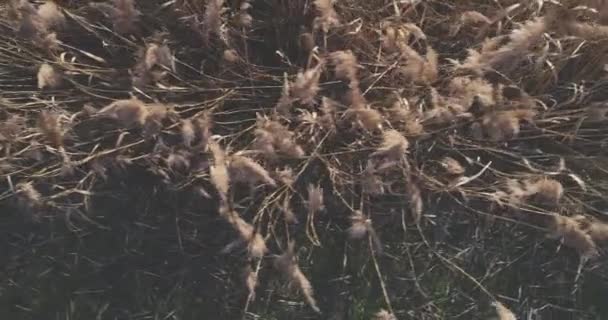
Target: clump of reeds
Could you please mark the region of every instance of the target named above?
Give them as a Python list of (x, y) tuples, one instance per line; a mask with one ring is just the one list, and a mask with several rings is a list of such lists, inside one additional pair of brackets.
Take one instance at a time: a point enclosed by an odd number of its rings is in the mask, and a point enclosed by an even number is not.
[[(608, 238), (608, 222), (599, 214), (605, 191), (601, 155), (608, 108), (602, 99), (605, 79), (601, 50), (608, 38), (606, 0), (580, 7), (540, 1), (500, 8), (490, 2), (390, 1), (373, 13), (374, 3), (325, 0), (258, 2), (247, 0), (167, 1), (158, 6), (132, 0), (115, 0), (90, 4), (107, 16), (111, 30), (93, 22), (76, 2), (11, 1), (9, 21), (0, 22), (16, 31), (19, 38), (3, 37), (2, 72), (17, 80), (0, 82), (0, 180), (7, 191), (0, 198), (14, 197), (16, 208), (36, 219), (62, 211), (69, 226), (78, 219), (95, 225), (103, 213), (76, 215), (83, 208), (91, 212), (106, 187), (126, 198), (137, 192), (168, 202), (175, 201), (177, 242), (181, 253), (189, 251), (188, 243), (217, 235), (198, 232), (218, 218), (234, 238), (221, 252), (242, 251), (243, 282), (251, 301), (257, 289), (268, 290), (272, 283), (259, 282), (276, 243), (290, 243), (274, 261), (277, 269), (296, 287), (313, 310), (319, 311), (310, 280), (300, 268), (292, 239), (333, 252), (333, 247), (346, 245), (349, 251), (337, 282), (370, 281), (350, 276), (357, 242), (369, 241), (375, 252), (384, 251), (376, 232), (387, 235), (387, 253), (380, 262), (371, 253), (380, 282), (401, 277), (401, 269), (389, 267), (390, 273), (380, 273), (399, 249), (411, 261), (407, 271), (416, 287), (409, 294), (427, 299), (428, 278), (417, 270), (419, 263), (431, 272), (441, 269), (468, 272), (467, 259), (453, 250), (478, 239), (480, 215), (512, 224), (483, 234), (484, 239), (508, 231), (514, 245), (529, 245), (528, 227), (541, 229), (586, 260), (597, 257)], [(397, 319), (391, 304), (394, 286), (382, 287), (389, 311), (381, 310), (373, 319)], [(517, 271), (520, 261), (507, 246), (499, 254), (509, 257), (509, 269)], [(514, 313), (496, 301), (498, 319), (515, 320)], [(417, 307), (409, 318), (440, 318)], [(36, 71), (37, 91), (19, 83), (24, 74), (29, 82)], [(155, 215), (138, 215), (138, 227), (153, 223)], [(488, 277), (483, 291), (492, 296), (496, 287)], [(182, 23), (170, 20), (175, 13), (193, 29), (184, 31)], [(560, 157), (560, 168), (553, 172), (546, 164)], [(458, 300), (459, 291), (450, 287), (449, 303)], [(455, 268), (435, 268), (436, 257)], [(205, 214), (183, 215), (181, 210), (205, 210)], [(199, 248), (217, 252), (212, 240)], [(471, 237), (459, 237), (452, 229), (475, 234)], [(395, 245), (394, 241), (404, 235), (407, 246)], [(218, 215), (207, 215), (206, 209), (218, 206)], [(149, 231), (164, 232), (167, 228), (150, 225)], [(203, 38), (192, 44), (190, 30)], [(113, 100), (127, 92), (136, 98)], [(445, 317), (455, 317), (451, 308), (445, 308)], [(583, 191), (570, 188), (573, 179)], [(47, 51), (31, 49), (27, 41)], [(276, 99), (282, 74), (281, 96)]]

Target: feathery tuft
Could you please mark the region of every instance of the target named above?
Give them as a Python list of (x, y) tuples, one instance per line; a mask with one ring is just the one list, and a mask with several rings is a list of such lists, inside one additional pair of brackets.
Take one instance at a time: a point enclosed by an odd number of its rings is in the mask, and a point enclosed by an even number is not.
[(401, 75), (402, 73), (407, 80), (418, 84), (427, 85), (436, 81), (438, 76), (438, 55), (436, 51), (430, 47), (427, 47), (427, 51), (425, 57), (422, 56), (408, 45), (404, 43), (399, 47), (402, 57), (405, 61), (404, 65), (400, 68)]
[(214, 160), (212, 165), (210, 167), (210, 179), (212, 183), (215, 187), (224, 202), (227, 198), (227, 193), (228, 195), (230, 177), (226, 163), (225, 154), (223, 149), (215, 142), (209, 143), (209, 148), (212, 154)]
[(307, 189), (308, 191), (308, 196), (307, 205), (309, 212), (321, 212), (324, 208), (324, 204), (323, 189), (319, 186), (317, 186), (310, 184)]
[(497, 301), (493, 303), (496, 309), (497, 317), (498, 315), (498, 320), (518, 320), (515, 316), (512, 311), (511, 311), (501, 303)]
[[(267, 251), (267, 247), (263, 238), (259, 233), (255, 232), (254, 227), (239, 216), (238, 213), (229, 211), (224, 213), (223, 216), (226, 220), (238, 233), (240, 238), (240, 242), (247, 244), (248, 255), (252, 258), (258, 259), (262, 258)], [(229, 245), (228, 248), (231, 249), (233, 245)]]
[(255, 131), (256, 138), (254, 142), (254, 148), (269, 158), (275, 158), (277, 153), (294, 158), (298, 158), (304, 156), (304, 150), (295, 142), (294, 133), (277, 121), (267, 119), (263, 117), (259, 117), (257, 123), (257, 127)]
[(233, 155), (229, 157), (229, 171), (231, 180), (238, 182), (244, 182), (252, 185), (261, 184), (267, 184), (274, 187), (276, 184), (275, 180), (271, 178), (267, 170), (265, 169), (259, 164), (253, 160), (247, 157), (239, 155)]
[(554, 215), (549, 227), (554, 238), (561, 238), (564, 244), (565, 245), (576, 250), (582, 257), (591, 257), (597, 255), (597, 247), (591, 236), (583, 230), (578, 222), (574, 218), (558, 215)]
[(275, 259), (275, 267), (288, 278), (290, 282), (299, 288), (306, 301), (313, 310), (317, 312), (321, 312), (315, 300), (312, 285), (301, 270), (296, 261), (294, 243), (290, 242), (286, 251)]
[(121, 34), (128, 34), (134, 32), (136, 29), (136, 24), (139, 22), (141, 13), (140, 11), (136, 9), (134, 0), (113, 0), (113, 9), (111, 14), (114, 30)]
[(337, 78), (342, 80), (346, 80), (357, 85), (358, 85), (357, 70), (358, 66), (357, 59), (350, 49), (345, 51), (335, 51), (330, 54), (330, 60), (335, 67), (334, 71)]
[(248, 294), (251, 300), (255, 299), (255, 289), (257, 285), (257, 282), (258, 278), (256, 273), (252, 270), (250, 266), (247, 266), (247, 267), (244, 273), (244, 279), (245, 285), (248, 291)]
[(240, 58), (237, 51), (233, 49), (228, 49), (224, 50), (222, 57), (225, 62), (232, 64), (237, 63), (240, 59)]
[(40, 131), (44, 136), (47, 141), (54, 147), (59, 147), (63, 145), (64, 136), (59, 119), (59, 115), (51, 113), (45, 110), (40, 113), (38, 120), (38, 127)]
[(48, 64), (44, 62), (39, 68), (37, 75), (38, 88), (41, 89), (49, 88), (50, 89), (56, 89), (62, 86), (63, 81), (63, 77), (61, 73), (55, 70), (55, 68)]
[(35, 218), (39, 211), (43, 206), (43, 202), (42, 197), (40, 193), (34, 186), (31, 182), (26, 183), (21, 183), (17, 184), (15, 192), (16, 194), (17, 206), (26, 213)]
[(446, 173), (447, 173), (454, 176), (459, 176), (464, 174), (465, 170), (462, 166), (458, 161), (451, 157), (444, 157), (441, 162), (441, 166), (445, 169)]
[(339, 26), (340, 22), (337, 14), (334, 8), (334, 0), (314, 0), (314, 4), (316, 8), (317, 12), (317, 16), (314, 20), (313, 23), (315, 30), (321, 30), (325, 33), (328, 33), (330, 29), (334, 27)]
[(136, 98), (130, 98), (132, 99), (118, 100), (116, 101), (98, 111), (98, 114), (108, 116), (119, 121), (123, 126), (128, 127), (135, 125), (144, 125), (146, 117), (148, 116), (149, 112), (145, 104), (140, 100)]
[(349, 237), (352, 239), (361, 239), (365, 237), (368, 233), (372, 227), (371, 224), (371, 220), (364, 216), (362, 212), (357, 209), (350, 218), (351, 220), (351, 226), (348, 230)]
[(562, 184), (558, 181), (551, 179), (545, 178), (531, 184), (527, 187), (527, 191), (533, 195), (535, 200), (543, 204), (557, 205), (562, 197), (564, 192)]
[(369, 107), (361, 106), (357, 105), (352, 106), (348, 111), (349, 114), (354, 115), (356, 122), (363, 128), (371, 132), (382, 128), (383, 118), (380, 112), (376, 110)]
[(209, 0), (206, 5), (203, 20), (203, 40), (208, 46), (211, 39), (211, 35), (221, 36), (222, 30), (222, 16), (223, 10), (224, 0)]
[(292, 97), (299, 100), (302, 104), (310, 104), (314, 103), (316, 97), (320, 89), (319, 84), (319, 80), (324, 63), (320, 62), (316, 67), (307, 70), (303, 72), (301, 71), (297, 73), (296, 80), (292, 83), (290, 92)]
[(520, 121), (522, 120), (531, 121), (535, 115), (535, 112), (531, 110), (521, 109), (522, 110), (502, 111), (494, 112), (483, 117), (481, 123), (485, 133), (492, 141), (502, 141), (512, 139), (517, 137), (520, 131)]
[(580, 228), (586, 232), (592, 238), (594, 242), (599, 243), (608, 242), (608, 223), (589, 217), (581, 215), (577, 215), (572, 218), (579, 223)]
[(383, 139), (382, 143), (376, 152), (373, 153), (372, 156), (380, 156), (385, 157), (393, 161), (397, 161), (401, 160), (407, 151), (409, 144), (408, 140), (399, 132), (393, 129), (389, 129), (391, 130), (386, 130), (383, 134)]
[(39, 7), (38, 6), (37, 14), (40, 19), (44, 25), (46, 29), (57, 28), (61, 28), (65, 25), (66, 21), (64, 15), (59, 8), (53, 1), (48, 1)]
[(175, 71), (175, 65), (174, 58), (169, 47), (166, 45), (160, 45), (153, 43), (148, 46), (145, 53), (144, 60), (145, 67), (149, 70), (156, 66), (160, 66), (166, 68), (170, 70)]

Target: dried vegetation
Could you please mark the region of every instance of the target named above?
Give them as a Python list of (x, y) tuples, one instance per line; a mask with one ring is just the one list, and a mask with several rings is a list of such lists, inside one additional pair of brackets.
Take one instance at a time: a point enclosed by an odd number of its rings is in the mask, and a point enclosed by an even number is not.
[(608, 314), (604, 301), (608, 293), (608, 272), (604, 250), (608, 240), (608, 57), (608, 1), (402, 1), (384, 0), (362, 1), (305, 0), (45, 1), (12, 0), (0, 4), (0, 218), (4, 282), (0, 284), (0, 300), (5, 318), (128, 319), (260, 318), (265, 319), (490, 319), (598, 319)]

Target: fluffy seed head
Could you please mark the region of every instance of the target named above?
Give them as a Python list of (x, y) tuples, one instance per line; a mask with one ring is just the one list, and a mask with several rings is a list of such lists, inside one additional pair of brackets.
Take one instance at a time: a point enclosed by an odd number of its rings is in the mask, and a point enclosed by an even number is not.
[(256, 130), (254, 131), (256, 138), (254, 142), (254, 148), (262, 153), (269, 158), (275, 158), (278, 152), (286, 156), (297, 158), (304, 156), (304, 150), (295, 142), (294, 133), (277, 121), (267, 119), (259, 116)]
[(334, 4), (334, 0), (314, 0), (314, 4), (317, 10), (317, 16), (313, 23), (315, 30), (322, 30), (325, 34), (332, 28), (340, 24), (338, 16), (333, 6)]
[(324, 203), (323, 190), (320, 186), (316, 186), (311, 184), (308, 187), (308, 198), (307, 205), (310, 212), (318, 212), (324, 209)]
[(355, 116), (355, 120), (359, 126), (369, 131), (375, 131), (382, 128), (383, 117), (377, 110), (367, 107), (356, 107), (348, 110), (350, 114)]
[(114, 30), (121, 34), (126, 34), (134, 32), (140, 19), (141, 12), (135, 8), (135, 0), (113, 0), (113, 10), (111, 11), (112, 21), (113, 19)]
[(48, 1), (39, 7), (38, 6), (37, 14), (41, 21), (42, 21), (46, 28), (59, 28), (64, 26), (66, 21), (64, 15), (59, 8), (53, 1)]
[(335, 51), (330, 54), (330, 59), (332, 63), (335, 67), (334, 73), (338, 79), (350, 81), (358, 84), (357, 71), (358, 65), (357, 60), (354, 54), (349, 50), (344, 51)]
[(38, 120), (38, 128), (45, 138), (52, 146), (57, 147), (62, 146), (63, 144), (64, 135), (61, 126), (58, 115), (49, 112), (43, 109), (40, 114)]
[(496, 301), (494, 304), (498, 316), (498, 320), (518, 320), (515, 316), (512, 311), (511, 311), (501, 303)]
[(207, 2), (203, 19), (203, 40), (208, 44), (210, 39), (210, 35), (214, 34), (219, 36), (221, 34), (222, 22), (222, 16), (223, 10), (224, 0), (211, 0)]
[(245, 281), (245, 285), (248, 291), (250, 298), (251, 299), (255, 299), (255, 288), (257, 285), (257, 276), (255, 272), (248, 266), (245, 271), (244, 274)]
[(35, 215), (40, 208), (42, 207), (43, 203), (41, 194), (36, 190), (32, 183), (19, 183), (16, 187), (16, 198), (18, 207), (26, 213), (31, 215)]
[(295, 254), (294, 243), (292, 242), (288, 245), (288, 249), (281, 255), (275, 259), (275, 267), (288, 278), (290, 282), (299, 288), (306, 301), (313, 310), (320, 312), (319, 308), (314, 297), (313, 289), (311, 284), (299, 267), (296, 260)]
[(225, 51), (224, 49), (223, 55), (222, 57), (225, 62), (230, 63), (235, 63), (239, 61), (239, 56), (236, 50), (232, 49), (226, 49)]
[(144, 63), (147, 70), (151, 70), (154, 66), (160, 66), (174, 71), (175, 69), (174, 59), (169, 47), (166, 45), (159, 45), (154, 43), (147, 46), (144, 58)]
[(563, 195), (564, 191), (562, 184), (558, 181), (551, 179), (542, 179), (528, 186), (529, 193), (532, 193), (536, 200), (544, 204), (551, 204), (555, 205), (558, 204)]
[(422, 199), (421, 192), (418, 186), (411, 181), (408, 181), (407, 190), (410, 211), (413, 218), (417, 224), (421, 219), (423, 214), (423, 203)]
[(459, 162), (453, 158), (449, 157), (445, 157), (441, 162), (442, 167), (443, 167), (448, 174), (453, 175), (460, 175), (464, 174), (465, 170)]
[(194, 126), (191, 119), (186, 119), (186, 120), (182, 120), (180, 128), (181, 135), (183, 141), (186, 146), (190, 147), (195, 138), (195, 133)]
[(134, 125), (143, 125), (147, 116), (148, 116), (149, 112), (145, 104), (140, 100), (136, 98), (130, 98), (132, 99), (118, 100), (116, 101), (98, 111), (98, 114), (108, 116), (117, 120), (126, 127)]
[(59, 88), (62, 84), (63, 80), (62, 74), (54, 69), (50, 64), (44, 63), (39, 68), (37, 75), (38, 88), (41, 89), (49, 88), (51, 89), (55, 89)]
[(565, 245), (576, 250), (581, 256), (586, 257), (596, 256), (597, 252), (597, 247), (591, 236), (582, 229), (577, 221), (573, 218), (559, 215), (554, 215), (549, 227), (554, 237), (561, 238), (564, 244)]
[(583, 230), (590, 235), (594, 242), (598, 243), (602, 243), (608, 241), (608, 223), (587, 216), (579, 215), (571, 217), (579, 223), (579, 227)]
[(271, 186), (276, 186), (275, 180), (271, 178), (267, 170), (263, 168), (260, 164), (247, 157), (239, 155), (231, 155), (229, 163), (229, 170), (231, 179), (235, 181), (245, 182), (251, 185), (261, 184), (267, 184)]
[(484, 116), (481, 124), (484, 129), (486, 135), (493, 141), (502, 141), (516, 138), (520, 131), (520, 121), (522, 120), (531, 121), (535, 114), (535, 111), (522, 109), (522, 110), (503, 111), (497, 112)]
[(492, 22), (488, 17), (481, 13), (477, 11), (466, 11), (461, 15), (460, 20), (463, 25), (480, 25), (491, 24)]
[(351, 220), (351, 226), (348, 230), (349, 237), (352, 239), (361, 239), (365, 237), (368, 233), (371, 228), (371, 220), (364, 216), (361, 211), (357, 210), (353, 214), (350, 218)]
[(409, 146), (409, 142), (401, 133), (393, 129), (389, 129), (391, 130), (386, 130), (383, 134), (383, 140), (381, 145), (378, 149), (373, 155), (386, 157), (392, 160), (396, 161), (401, 159), (405, 154)]
[[(267, 250), (264, 239), (260, 234), (256, 232), (254, 226), (249, 223), (239, 216), (237, 212), (226, 210), (220, 213), (235, 230), (239, 234), (240, 242), (247, 244), (248, 255), (252, 258), (259, 259), (263, 257)], [(228, 245), (229, 250), (234, 245)]]
[(291, 88), (291, 93), (292, 97), (300, 100), (304, 104), (312, 104), (320, 89), (319, 85), (320, 71), (321, 70), (318, 66), (314, 68), (306, 70), (305, 72), (299, 72), (296, 77), (296, 79)]
[(372, 161), (368, 161), (367, 167), (365, 169), (362, 174), (362, 182), (363, 192), (370, 194), (383, 194), (385, 190), (385, 187), (381, 177), (376, 174)]
[(230, 177), (226, 163), (225, 154), (223, 149), (215, 142), (211, 142), (213, 143), (209, 143), (209, 149), (211, 152), (214, 160), (212, 166), (210, 166), (210, 179), (212, 183), (222, 198), (222, 199), (226, 199), (229, 189), (229, 185)]

